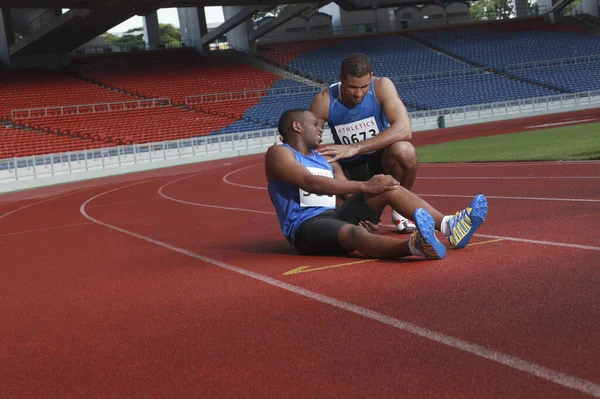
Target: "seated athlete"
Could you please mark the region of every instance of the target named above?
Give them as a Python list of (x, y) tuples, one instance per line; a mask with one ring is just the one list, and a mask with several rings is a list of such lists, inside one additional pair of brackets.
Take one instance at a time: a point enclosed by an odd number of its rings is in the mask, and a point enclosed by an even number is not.
[[(331, 162), (314, 150), (321, 144), (323, 131), (317, 119), (309, 110), (293, 109), (283, 113), (278, 125), (283, 144), (270, 147), (265, 157), (265, 168), (270, 198), (275, 208), (283, 234), (300, 254), (341, 254), (356, 251), (373, 258), (394, 258), (415, 255), (431, 259), (444, 259), (447, 248), (436, 238), (435, 229), (447, 237), (452, 248), (464, 248), (478, 227), (484, 222), (487, 212), (487, 198), (483, 195), (477, 195), (469, 207), (453, 216), (445, 216), (415, 194), (404, 188), (390, 175), (375, 175), (365, 182), (347, 180), (338, 162)], [(373, 234), (368, 227), (378, 223), (383, 210), (388, 204), (405, 216), (414, 217), (416, 229), (407, 241)], [(336, 195), (353, 194), (338, 207)], [(361, 221), (370, 221), (364, 226)]]

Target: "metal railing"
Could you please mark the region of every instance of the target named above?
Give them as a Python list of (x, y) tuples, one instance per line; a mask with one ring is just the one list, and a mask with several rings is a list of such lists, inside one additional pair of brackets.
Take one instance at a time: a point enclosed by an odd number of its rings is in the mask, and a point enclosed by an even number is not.
[(543, 60), (524, 63), (512, 64), (507, 65), (505, 68), (506, 71), (512, 71), (527, 70), (550, 67), (559, 66), (579, 65), (583, 65), (596, 62), (600, 62), (600, 54), (594, 54), (586, 56), (565, 58)]
[(178, 42), (162, 42), (156, 45), (151, 46), (145, 43), (138, 45), (119, 46), (111, 44), (101, 45), (86, 45), (78, 47), (70, 52), (71, 55), (94, 54), (103, 54), (119, 52), (130, 52), (151, 51), (172, 49), (187, 48), (192, 47), (192, 40), (183, 40)]
[[(279, 132), (275, 129), (266, 129), (257, 131), (197, 137), (186, 139), (154, 143), (138, 144), (57, 154), (50, 154), (0, 160), (0, 183), (8, 183), (26, 179), (33, 179), (47, 176), (144, 163), (160, 162), (171, 159), (225, 153), (255, 149), (256, 152), (279, 141)], [(506, 116), (529, 112), (543, 111), (568, 107), (572, 108), (597, 104), (600, 108), (600, 90), (586, 92), (516, 100), (444, 109), (410, 112), (413, 126), (435, 127), (441, 115), (449, 122), (474, 121), (493, 116)], [(331, 142), (331, 132), (327, 130), (323, 134), (324, 142)]]
[(562, 94), (558, 95), (511, 100), (507, 101), (465, 106), (434, 110), (416, 111), (410, 113), (413, 126), (435, 124), (440, 116), (444, 117), (446, 121), (464, 121), (475, 120), (483, 118), (505, 115), (516, 115), (527, 112), (545, 111), (553, 109), (558, 109), (566, 107), (577, 107), (588, 105), (597, 104), (600, 108), (600, 90), (586, 92)]
[(275, 128), (249, 132), (207, 136), (162, 142), (127, 145), (117, 147), (23, 157), (0, 160), (0, 184), (60, 175), (132, 165), (161, 162), (168, 160), (216, 154), (255, 149), (260, 150), (279, 142), (279, 133)]
[(269, 96), (283, 96), (307, 93), (319, 93), (323, 88), (319, 86), (299, 85), (298, 86), (294, 86), (279, 88), (264, 89), (250, 90), (237, 92), (219, 93), (190, 96), (186, 96), (185, 100), (185, 104), (190, 105), (206, 103), (223, 102), (250, 99), (261, 98)]
[(492, 73), (492, 68), (479, 68), (473, 67), (471, 68), (427, 73), (423, 74), (403, 75), (392, 77), (390, 79), (394, 84), (426, 81), (443, 79), (464, 77), (481, 75), (488, 73)]
[(11, 119), (16, 120), (52, 116), (75, 115), (85, 113), (109, 112), (114, 111), (131, 110), (170, 106), (171, 102), (170, 98), (157, 98), (151, 99), (91, 104), (84, 104), (68, 106), (62, 106), (11, 110)]
[[(161, 162), (165, 160), (222, 153), (228, 154), (232, 152), (255, 149), (257, 153), (266, 146), (279, 142), (279, 133), (275, 128), (248, 132), (206, 136), (171, 141), (129, 145), (99, 149), (5, 159), (0, 161), (0, 183), (8, 183), (26, 179), (33, 179), (42, 177), (145, 163)], [(438, 118), (442, 116), (449, 122), (474, 121), (496, 116), (506, 116), (550, 110), (559, 110), (566, 107), (573, 108), (592, 105), (600, 106), (600, 90), (586, 92), (524, 99), (444, 109), (410, 112), (413, 127), (433, 128), (437, 126)], [(331, 142), (331, 131), (326, 130), (323, 137), (325, 142)]]

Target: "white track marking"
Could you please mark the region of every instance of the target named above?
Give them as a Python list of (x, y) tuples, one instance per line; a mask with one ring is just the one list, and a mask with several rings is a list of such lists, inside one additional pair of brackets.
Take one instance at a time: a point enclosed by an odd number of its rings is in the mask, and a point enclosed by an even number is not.
[(94, 208), (107, 207), (121, 205), (136, 203), (145, 202), (156, 200), (160, 199), (160, 197), (154, 197), (156, 198), (151, 198), (143, 200), (136, 200), (121, 202), (109, 203), (92, 206), (89, 208)]
[(548, 127), (565, 125), (572, 124), (577, 124), (587, 122), (597, 121), (599, 119), (595, 118), (590, 118), (592, 119), (570, 120), (572, 121), (558, 122), (545, 124), (529, 126), (526, 126), (525, 129), (530, 129)]
[[(223, 176), (222, 180), (226, 183), (231, 185), (249, 188), (257, 188), (259, 187), (249, 185), (245, 185), (237, 183), (232, 182), (228, 180), (228, 177), (234, 174), (252, 167), (262, 165), (262, 163), (257, 163), (259, 164), (254, 164), (246, 167), (235, 170)], [(263, 187), (263, 189), (267, 189), (265, 188)]]
[[(592, 246), (576, 244), (565, 243), (548, 241), (519, 238), (514, 237), (491, 235), (475, 233), (474, 236), (484, 238), (498, 239), (502, 239), (507, 241), (511, 241), (528, 243), (558, 247), (564, 247), (576, 249), (582, 249), (589, 250), (600, 251), (600, 247), (596, 246)], [(378, 225), (387, 227), (396, 228), (396, 226), (391, 224), (381, 223)]]
[[(272, 212), (256, 210), (251, 210), (243, 208), (230, 207), (226, 207), (214, 205), (206, 204), (201, 204), (193, 202), (186, 201), (171, 197), (165, 194), (163, 190), (168, 186), (177, 182), (196, 176), (198, 174), (194, 175), (187, 176), (177, 179), (165, 184), (159, 188), (158, 193), (163, 198), (176, 202), (194, 206), (212, 208), (226, 210), (233, 210), (247, 212), (258, 213), (262, 214), (275, 215), (276, 213)], [(227, 182), (224, 177), (223, 180)]]
[(555, 179), (566, 179), (570, 180), (581, 179), (600, 179), (600, 176), (553, 176), (549, 177), (531, 176), (431, 176), (423, 177), (419, 176), (418, 180), (429, 180), (433, 179), (438, 180), (483, 180), (481, 179), (490, 180), (521, 180), (530, 179), (534, 180)]
[[(544, 201), (553, 201), (576, 202), (586, 202), (599, 203), (600, 199), (584, 199), (566, 198), (544, 197), (538, 197), (498, 196), (493, 196), (485, 195), (489, 199), (514, 200), (521, 200)], [(475, 195), (460, 195), (438, 194), (416, 194), (422, 197), (432, 197), (455, 198), (473, 198)]]
[[(489, 199), (520, 200), (547, 201), (585, 202), (600, 202), (600, 199), (582, 199), (560, 198), (534, 197), (489, 196), (485, 195)], [(267, 188), (263, 186), (256, 186), (241, 184), (232, 182), (227, 178), (232, 175), (255, 166), (262, 165), (262, 163), (259, 163), (235, 170), (225, 175), (222, 179), (225, 183), (236, 186), (253, 189), (267, 190)], [(421, 177), (418, 179), (529, 179), (529, 177), (460, 177)], [(422, 197), (436, 197), (459, 198), (472, 198), (472, 195), (455, 195), (433, 194), (416, 194)], [(593, 176), (591, 177), (582, 177), (580, 178), (599, 179), (600, 177)], [(194, 175), (190, 176), (186, 176), (185, 178), (193, 177)], [(571, 177), (563, 177), (568, 179), (572, 179)]]
[[(587, 199), (565, 198), (543, 197), (529, 197), (507, 196), (493, 196), (485, 195), (489, 199), (518, 200), (547, 201), (581, 202), (587, 202), (600, 203), (600, 199)], [(223, 177), (223, 181), (228, 184), (245, 188), (265, 190), (268, 188), (262, 186), (255, 186), (236, 183), (230, 181), (225, 178), (244, 169), (248, 169), (249, 167), (236, 170)], [(438, 194), (416, 194), (422, 197), (433, 197), (456, 198), (473, 198), (473, 195), (460, 195)], [(186, 176), (185, 178), (193, 177), (191, 176)], [(481, 178), (485, 180), (489, 178)]]
[(492, 235), (480, 234), (475, 234), (476, 236), (484, 238), (494, 238), (503, 239), (508, 241), (512, 241), (544, 245), (582, 249), (600, 251), (600, 247), (583, 245), (562, 243), (547, 241), (526, 239), (510, 237)]
[(3, 214), (4, 215), (0, 215), (0, 220), (10, 215), (20, 211), (39, 204), (44, 203), (48, 201), (56, 199), (76, 193), (84, 190), (86, 189), (77, 189), (79, 190), (75, 190), (59, 195), (50, 197), (40, 201), (34, 202), (19, 208), (13, 210)]
[[(158, 191), (159, 195), (166, 199), (176, 202), (198, 207), (204, 207), (216, 209), (237, 211), (272, 215), (276, 215), (276, 213), (272, 212), (235, 207), (228, 207), (216, 205), (199, 203), (182, 200), (164, 194), (164, 188), (179, 181), (196, 176), (195, 175), (191, 175), (170, 182), (160, 187)], [(600, 247), (588, 246), (583, 245), (557, 242), (531, 240), (512, 237), (485, 235), (476, 234), (473, 236), (477, 236), (485, 238), (502, 238), (506, 240), (531, 243), (535, 244), (578, 249), (600, 250)], [(381, 226), (391, 227), (395, 228), (395, 225), (380, 223)], [(263, 187), (248, 186), (252, 188), (267, 189)], [(472, 196), (463, 196), (465, 197), (472, 198)], [(230, 176), (233, 172), (226, 175)], [(230, 184), (228, 181), (224, 180)]]
[(242, 275), (273, 286), (366, 318), (371, 319), (409, 333), (474, 355), (509, 367), (551, 382), (561, 386), (569, 388), (600, 398), (600, 386), (591, 381), (586, 380), (527, 361), (477, 344), (431, 330), (354, 304), (337, 299), (254, 272), (181, 248), (172, 245), (101, 221), (90, 216), (86, 211), (86, 206), (93, 200), (112, 192), (146, 182), (147, 180), (106, 191), (90, 198), (80, 205), (80, 213), (90, 221), (105, 227), (176, 252)]
[(477, 162), (469, 163), (458, 163), (454, 164), (442, 163), (427, 163), (419, 164), (419, 168), (424, 167), (446, 168), (481, 167), (499, 167), (542, 166), (570, 166), (593, 165), (600, 164), (600, 161), (596, 160), (584, 160), (578, 161), (574, 160), (572, 161), (542, 161), (520, 162), (503, 162), (475, 163)]
[(33, 233), (40, 232), (44, 232), (48, 231), (61, 229), (73, 227), (83, 226), (93, 224), (90, 222), (83, 222), (85, 223), (80, 223), (63, 225), (45, 228), (28, 230), (14, 232), (10, 233), (0, 234), (0, 237), (6, 237)]

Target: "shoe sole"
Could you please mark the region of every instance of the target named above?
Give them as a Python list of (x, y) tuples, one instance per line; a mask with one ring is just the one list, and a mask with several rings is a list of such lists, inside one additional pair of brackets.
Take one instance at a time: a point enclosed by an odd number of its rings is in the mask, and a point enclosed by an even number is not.
[(426, 243), (432, 247), (439, 259), (444, 259), (446, 255), (446, 248), (437, 238), (435, 234), (435, 223), (432, 216), (423, 208), (418, 208), (414, 214), (416, 227)]
[(471, 228), (467, 234), (465, 235), (455, 248), (460, 249), (464, 248), (469, 242), (471, 238), (475, 232), (481, 225), (485, 221), (487, 214), (488, 209), (488, 205), (487, 198), (483, 195), (479, 193), (473, 200), (470, 206), (472, 210), (470, 215), (471, 223)]

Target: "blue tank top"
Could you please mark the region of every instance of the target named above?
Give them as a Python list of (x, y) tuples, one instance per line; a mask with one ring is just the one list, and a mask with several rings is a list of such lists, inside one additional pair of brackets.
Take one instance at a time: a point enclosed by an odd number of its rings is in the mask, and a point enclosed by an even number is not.
[[(369, 90), (361, 103), (356, 105), (352, 108), (346, 107), (342, 102), (340, 94), (340, 82), (330, 86), (330, 100), (328, 124), (332, 132), (333, 137), (336, 144), (350, 144), (370, 138), (378, 134), (389, 127), (387, 119), (375, 95), (373, 79), (371, 79)], [(380, 150), (366, 154), (358, 154), (351, 158), (340, 160), (341, 163), (357, 163), (369, 160), (384, 150)]]
[[(309, 193), (280, 180), (268, 182), (268, 190), (271, 201), (275, 208), (282, 232), (289, 242), (293, 244), (296, 232), (301, 223), (324, 212), (326, 210), (335, 208), (335, 195), (318, 195), (313, 193)], [(282, 144), (292, 150), (297, 161), (306, 167), (311, 173), (333, 178), (333, 171), (331, 166), (324, 157), (314, 151), (312, 156), (308, 156), (301, 154), (286, 144)]]

